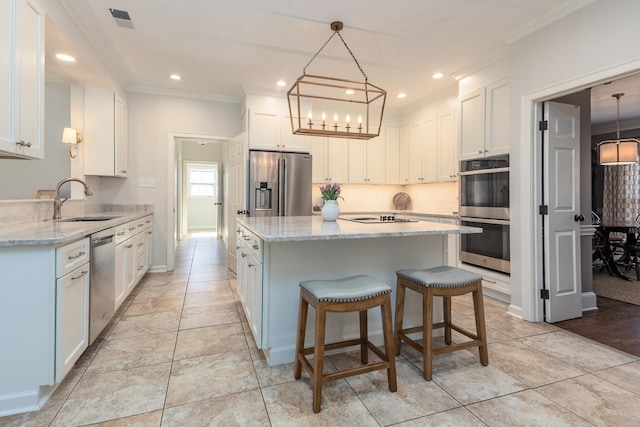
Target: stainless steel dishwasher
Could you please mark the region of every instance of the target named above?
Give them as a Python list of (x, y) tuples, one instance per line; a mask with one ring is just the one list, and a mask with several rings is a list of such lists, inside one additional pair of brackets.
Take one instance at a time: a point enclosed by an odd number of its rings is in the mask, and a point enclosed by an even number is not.
[(114, 236), (115, 232), (114, 227), (91, 235), (91, 265), (90, 288), (89, 298), (90, 298), (89, 344), (93, 343), (96, 338), (112, 318), (115, 312), (115, 247)]

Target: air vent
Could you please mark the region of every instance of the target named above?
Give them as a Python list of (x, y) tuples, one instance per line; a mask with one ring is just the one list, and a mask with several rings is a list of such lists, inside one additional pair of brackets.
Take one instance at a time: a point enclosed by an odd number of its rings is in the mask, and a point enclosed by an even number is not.
[(111, 14), (115, 21), (118, 26), (124, 28), (134, 29), (134, 27), (129, 14), (127, 11), (125, 11), (114, 9), (109, 9)]

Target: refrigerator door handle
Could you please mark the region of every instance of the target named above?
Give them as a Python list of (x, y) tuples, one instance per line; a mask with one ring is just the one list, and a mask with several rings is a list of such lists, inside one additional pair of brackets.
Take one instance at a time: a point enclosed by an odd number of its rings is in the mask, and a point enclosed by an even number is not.
[(278, 205), (278, 209), (277, 216), (285, 216), (285, 186), (286, 164), (286, 160), (283, 158), (279, 158), (278, 161)]

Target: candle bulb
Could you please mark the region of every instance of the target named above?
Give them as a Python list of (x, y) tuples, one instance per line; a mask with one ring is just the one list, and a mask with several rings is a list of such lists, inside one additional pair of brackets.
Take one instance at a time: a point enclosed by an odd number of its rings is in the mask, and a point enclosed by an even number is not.
[(312, 118), (312, 112), (310, 109), (308, 112), (308, 123), (309, 129), (312, 129), (312, 123), (313, 125)]
[(334, 115), (334, 124), (333, 126), (335, 131), (337, 131), (338, 127), (338, 116), (336, 112)]
[(359, 115), (357, 120), (358, 122), (358, 129), (361, 134), (362, 131), (362, 119), (361, 115)]
[(324, 111), (322, 114), (322, 130), (325, 130), (326, 124), (326, 115)]
[(346, 131), (349, 132), (350, 128), (350, 117), (347, 113), (346, 120)]

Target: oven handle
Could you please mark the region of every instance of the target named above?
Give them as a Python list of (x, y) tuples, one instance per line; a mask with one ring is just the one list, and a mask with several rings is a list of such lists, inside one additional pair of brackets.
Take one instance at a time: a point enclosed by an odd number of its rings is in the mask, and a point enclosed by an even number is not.
[(470, 222), (483, 223), (501, 225), (510, 225), (510, 220), (494, 219), (479, 218), (467, 217), (460, 217), (460, 221), (466, 221)]
[(471, 175), (488, 174), (504, 172), (509, 172), (510, 168), (508, 167), (505, 167), (501, 168), (487, 169), (459, 172), (460, 177), (461, 176)]

